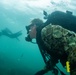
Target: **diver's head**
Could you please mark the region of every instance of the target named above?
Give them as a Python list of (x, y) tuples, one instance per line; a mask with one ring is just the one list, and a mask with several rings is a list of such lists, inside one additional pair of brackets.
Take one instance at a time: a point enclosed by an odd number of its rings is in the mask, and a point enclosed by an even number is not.
[(37, 18), (32, 20), (30, 25), (26, 26), (27, 34), (28, 34), (26, 38), (25, 36), (25, 40), (29, 42), (33, 41), (31, 40), (37, 37), (36, 36), (37, 30), (36, 29), (43, 24), (43, 21)]

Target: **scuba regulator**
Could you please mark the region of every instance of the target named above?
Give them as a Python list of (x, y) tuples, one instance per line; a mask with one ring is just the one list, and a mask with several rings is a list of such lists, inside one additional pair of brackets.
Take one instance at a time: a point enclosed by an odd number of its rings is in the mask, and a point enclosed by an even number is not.
[(32, 42), (32, 39), (30, 38), (29, 31), (31, 26), (33, 26), (33, 24), (29, 24), (31, 25), (25, 26), (25, 27), (27, 31), (27, 37), (25, 37), (25, 40), (28, 42)]

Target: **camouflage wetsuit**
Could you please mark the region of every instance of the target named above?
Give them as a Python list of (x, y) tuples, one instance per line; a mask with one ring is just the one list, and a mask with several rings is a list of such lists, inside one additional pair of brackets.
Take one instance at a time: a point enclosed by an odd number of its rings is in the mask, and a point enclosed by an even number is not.
[(51, 51), (56, 52), (56, 54), (61, 55), (62, 55), (64, 51), (65, 51), (68, 56), (68, 59), (67, 59), (70, 63), (71, 71), (71, 75), (76, 75), (76, 33), (75, 33), (72, 31), (70, 31), (58, 25), (48, 25), (42, 29), (41, 33), (42, 39), (45, 44)]

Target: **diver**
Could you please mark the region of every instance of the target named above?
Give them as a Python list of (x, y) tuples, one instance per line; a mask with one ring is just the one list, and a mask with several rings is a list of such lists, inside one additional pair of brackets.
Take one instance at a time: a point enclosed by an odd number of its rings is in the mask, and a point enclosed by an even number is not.
[[(25, 39), (26, 41), (31, 42), (32, 42), (32, 39), (36, 39), (36, 43), (37, 43), (42, 56), (46, 65), (46, 68), (45, 69), (40, 71), (35, 74), (36, 75), (43, 75), (47, 72), (51, 70), (56, 71), (54, 74), (57, 75), (56, 73), (58, 72), (54, 69), (56, 68), (53, 68), (57, 66), (56, 65), (58, 62), (59, 59), (63, 66), (66, 66), (66, 61), (69, 61), (70, 63), (70, 74), (72, 75), (76, 75), (76, 56), (75, 58), (76, 54), (76, 32), (75, 34), (76, 30), (76, 16), (72, 15), (72, 13), (68, 12), (65, 13), (60, 11), (56, 11), (54, 12), (48, 16), (47, 20), (44, 24), (42, 20), (38, 19), (34, 19), (32, 20), (30, 25), (28, 26), (26, 26), (27, 33), (27, 37)], [(61, 72), (62, 75), (66, 75), (65, 74)]]
[(15, 33), (13, 33), (7, 28), (6, 28), (2, 30), (1, 29), (0, 36), (4, 35), (9, 37), (10, 38), (17, 38), (15, 39), (19, 40), (18, 37), (22, 35), (22, 31), (19, 31)]

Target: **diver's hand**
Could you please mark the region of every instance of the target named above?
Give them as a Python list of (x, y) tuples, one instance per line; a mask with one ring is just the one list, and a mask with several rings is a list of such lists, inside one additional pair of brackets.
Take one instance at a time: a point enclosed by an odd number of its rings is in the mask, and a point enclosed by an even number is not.
[(38, 71), (35, 75), (44, 75), (45, 74), (45, 70), (40, 70), (42, 71)]
[(46, 66), (45, 65), (44, 69), (41, 70), (36, 73), (35, 75), (43, 75), (49, 71), (49, 68), (48, 70)]
[(58, 75), (58, 70), (55, 68), (53, 68), (52, 72), (54, 75)]

